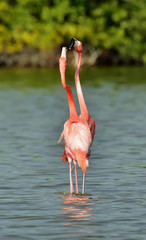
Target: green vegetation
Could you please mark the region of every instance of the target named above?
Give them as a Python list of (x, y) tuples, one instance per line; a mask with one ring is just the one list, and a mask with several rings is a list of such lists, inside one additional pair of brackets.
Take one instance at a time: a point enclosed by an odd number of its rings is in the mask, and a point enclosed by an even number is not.
[(0, 53), (14, 53), (24, 51), (25, 47), (32, 49), (43, 50), (47, 50), (51, 51), (58, 48), (63, 43), (67, 43), (71, 37), (76, 37), (93, 48), (101, 53), (106, 51), (111, 52), (111, 51), (116, 52), (121, 60), (125, 62), (132, 60), (136, 62), (146, 63), (146, 16), (145, 12), (146, 0), (91, 0), (38, 0), (0, 0)]

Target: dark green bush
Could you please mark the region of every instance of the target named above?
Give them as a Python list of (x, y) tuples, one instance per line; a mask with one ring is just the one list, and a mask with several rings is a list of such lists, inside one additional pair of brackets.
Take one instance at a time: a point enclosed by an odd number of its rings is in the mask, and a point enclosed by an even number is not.
[(146, 16), (145, 12), (146, 0), (100, 0), (96, 1), (78, 0), (15, 0), (12, 1), (8, 0), (0, 0), (0, 52), (14, 53), (22, 50), (25, 46), (41, 50), (49, 49), (53, 49), (65, 42), (67, 42), (70, 38), (74, 36), (86, 43), (88, 43), (96, 49), (105, 50), (114, 50), (118, 52), (122, 59), (134, 59), (146, 63)]

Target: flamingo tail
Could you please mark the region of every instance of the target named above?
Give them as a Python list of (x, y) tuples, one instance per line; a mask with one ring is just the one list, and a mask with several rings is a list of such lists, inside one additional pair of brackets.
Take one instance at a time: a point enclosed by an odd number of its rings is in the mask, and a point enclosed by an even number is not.
[(63, 130), (59, 139), (58, 142), (59, 144), (61, 142), (64, 136), (64, 130)]

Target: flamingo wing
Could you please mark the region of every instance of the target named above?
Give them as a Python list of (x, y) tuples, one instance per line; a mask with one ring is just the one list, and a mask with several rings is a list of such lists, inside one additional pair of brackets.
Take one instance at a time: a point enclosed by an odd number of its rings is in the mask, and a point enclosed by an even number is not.
[(91, 117), (90, 116), (88, 123), (90, 130), (92, 138), (92, 142), (93, 141), (95, 133), (95, 120)]

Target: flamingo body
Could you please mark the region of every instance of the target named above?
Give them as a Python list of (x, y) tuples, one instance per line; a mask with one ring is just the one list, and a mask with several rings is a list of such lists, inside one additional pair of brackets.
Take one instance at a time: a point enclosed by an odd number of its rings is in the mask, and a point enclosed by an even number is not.
[(82, 121), (83, 120), (79, 119), (75, 122), (76, 121), (71, 121), (71, 119), (69, 119), (64, 125), (64, 132), (65, 150), (66, 156), (69, 157), (75, 161), (81, 168), (86, 175), (86, 169), (88, 165), (88, 160), (87, 158), (89, 157), (90, 147), (92, 139), (91, 133), (89, 128), (86, 122)]

